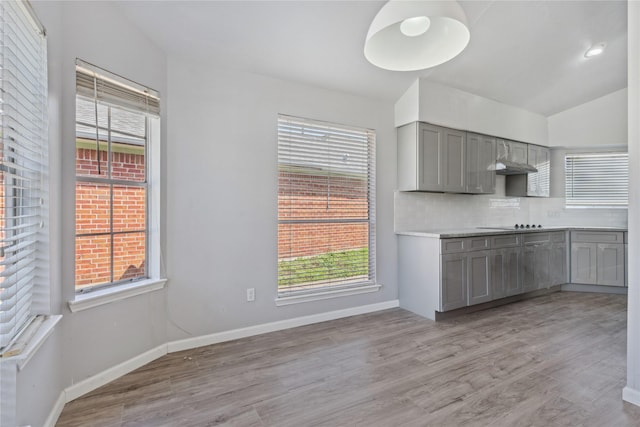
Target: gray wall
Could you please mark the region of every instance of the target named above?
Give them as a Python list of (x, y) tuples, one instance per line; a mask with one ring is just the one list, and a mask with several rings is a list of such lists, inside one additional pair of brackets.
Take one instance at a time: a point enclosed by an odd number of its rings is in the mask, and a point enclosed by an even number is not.
[[(169, 58), (169, 93), (167, 217), (168, 320), (170, 341), (300, 316), (397, 299), (396, 237), (393, 232), (393, 190), (395, 186), (395, 134), (392, 104), (227, 69), (221, 64), (201, 64), (187, 58)], [(377, 133), (377, 279), (384, 286), (380, 292), (276, 308), (274, 300), (277, 292), (277, 113), (310, 118), (375, 129)], [(256, 302), (247, 303), (245, 290), (250, 287), (256, 288)]]

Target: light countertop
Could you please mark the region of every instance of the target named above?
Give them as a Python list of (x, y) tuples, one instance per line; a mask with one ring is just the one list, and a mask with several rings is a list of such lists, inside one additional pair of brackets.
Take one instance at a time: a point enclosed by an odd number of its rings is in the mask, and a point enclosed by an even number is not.
[(516, 234), (525, 233), (533, 233), (555, 231), (607, 231), (626, 232), (627, 228), (613, 227), (571, 226), (549, 226), (547, 227), (532, 229), (506, 229), (483, 228), (482, 227), (474, 228), (444, 229), (422, 230), (414, 230), (396, 231), (396, 235), (401, 235), (436, 238), (440, 239), (449, 238), (455, 238), (470, 237), (486, 235)]

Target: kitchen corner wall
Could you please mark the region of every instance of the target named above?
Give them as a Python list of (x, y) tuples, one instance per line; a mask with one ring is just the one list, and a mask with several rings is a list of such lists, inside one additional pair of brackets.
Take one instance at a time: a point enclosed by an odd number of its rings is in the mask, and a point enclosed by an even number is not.
[[(542, 119), (548, 128), (548, 140), (551, 150), (551, 198), (505, 197), (505, 176), (497, 176), (495, 194), (483, 195), (395, 192), (394, 199), (394, 226), (396, 231), (462, 228), (470, 228), (482, 226), (509, 226), (518, 223), (528, 224), (584, 226), (604, 226), (627, 227), (627, 209), (575, 208), (566, 208), (564, 196), (564, 157), (566, 153), (582, 152), (627, 151), (627, 89), (620, 90), (547, 118), (534, 115), (529, 116), (521, 111), (510, 111), (510, 107), (491, 102), (487, 103), (480, 97), (432, 84), (426, 84), (419, 79), (396, 104), (396, 124), (411, 118), (428, 121), (472, 131), (483, 132), (468, 116), (474, 114), (473, 107), (484, 109), (488, 106), (506, 113), (518, 114), (524, 119), (518, 122), (523, 130), (502, 128), (500, 122), (490, 123), (492, 131), (484, 131), (495, 136), (510, 137), (503, 132), (519, 133), (522, 137), (510, 136), (525, 142), (544, 143), (525, 139), (527, 135), (542, 137), (546, 134), (540, 128)], [(457, 100), (470, 98), (473, 102), (461, 114), (460, 109), (448, 108), (434, 113), (432, 108), (425, 108), (414, 98), (419, 88), (421, 99), (423, 90), (436, 90), (440, 95), (436, 100), (443, 100), (451, 91), (451, 97)], [(416, 108), (420, 108), (420, 113), (412, 112)]]

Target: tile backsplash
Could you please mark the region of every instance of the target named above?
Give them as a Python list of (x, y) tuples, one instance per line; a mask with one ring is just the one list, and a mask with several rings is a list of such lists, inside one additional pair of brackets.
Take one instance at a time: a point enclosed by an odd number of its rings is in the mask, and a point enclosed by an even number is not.
[(627, 227), (627, 209), (575, 208), (566, 208), (564, 198), (560, 197), (542, 198), (516, 197), (508, 197), (504, 195), (504, 185), (497, 185), (497, 194), (485, 195), (476, 195), (400, 192), (396, 191), (394, 199), (394, 226), (397, 231), (470, 228), (492, 226), (510, 226), (517, 223), (540, 224), (544, 226), (566, 226)]

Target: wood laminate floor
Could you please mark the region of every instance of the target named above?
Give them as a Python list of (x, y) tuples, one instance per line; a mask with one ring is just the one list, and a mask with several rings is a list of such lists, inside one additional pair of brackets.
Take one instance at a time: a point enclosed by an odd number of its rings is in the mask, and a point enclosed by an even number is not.
[(287, 330), (171, 354), (165, 356), (66, 405), (56, 425), (60, 427), (81, 426), (297, 426), (640, 426), (640, 409), (620, 400), (626, 377), (626, 296), (561, 292), (436, 323), (398, 308)]

